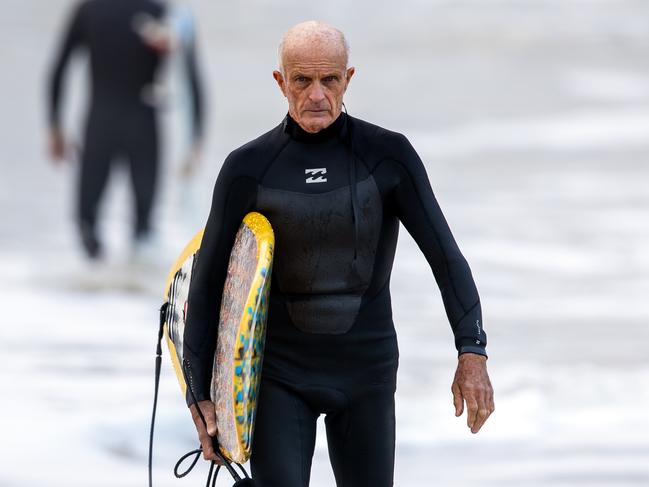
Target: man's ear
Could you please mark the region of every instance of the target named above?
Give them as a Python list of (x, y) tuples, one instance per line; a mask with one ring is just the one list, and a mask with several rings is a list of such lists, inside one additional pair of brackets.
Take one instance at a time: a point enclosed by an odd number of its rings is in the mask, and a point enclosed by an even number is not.
[(273, 77), (277, 83), (284, 96), (286, 97), (285, 86), (285, 81), (281, 72), (276, 70), (274, 71), (273, 72)]
[(355, 72), (355, 67), (351, 67), (347, 69), (346, 74), (346, 80), (348, 84)]

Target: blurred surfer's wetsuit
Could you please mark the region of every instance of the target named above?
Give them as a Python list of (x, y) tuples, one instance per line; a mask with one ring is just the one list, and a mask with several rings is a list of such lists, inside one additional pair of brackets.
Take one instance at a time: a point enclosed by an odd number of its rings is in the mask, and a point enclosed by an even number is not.
[[(91, 85), (89, 109), (86, 123), (78, 187), (78, 218), (84, 247), (89, 256), (96, 257), (101, 249), (95, 230), (99, 203), (107, 182), (112, 162), (117, 158), (124, 158), (129, 165), (135, 205), (134, 234), (136, 239), (146, 238), (150, 230), (150, 216), (155, 193), (158, 173), (159, 148), (154, 87), (157, 74), (167, 53), (164, 44), (157, 45), (146, 36), (164, 19), (166, 12), (164, 4), (154, 0), (85, 0), (78, 5), (72, 16), (51, 73), (49, 88), (49, 121), (51, 129), (61, 128), (61, 102), (64, 74), (71, 55), (77, 48), (85, 48), (89, 54)], [(192, 44), (186, 65), (193, 94), (194, 130), (197, 139), (201, 134), (202, 126), (201, 93)]]
[(332, 125), (313, 135), (302, 130), (289, 116), (276, 128), (229, 154), (216, 182), (212, 206), (190, 288), (187, 323), (184, 335), (184, 357), (190, 371), (189, 382), (199, 400), (210, 399), (210, 384), (221, 296), (234, 237), (246, 212), (257, 211), (265, 215), (273, 226), (276, 242), (268, 316), (267, 338), (251, 462), (254, 481), (261, 486), (303, 487), (308, 483), (318, 414), (325, 414), (330, 455), (338, 487), (392, 486), (394, 456), (394, 398), (398, 360), (397, 340), (392, 317), (389, 284), (400, 220), (426, 255), (440, 289), (459, 353), (485, 354), (486, 336), (482, 327), (480, 301), (468, 264), (460, 252), (432, 192), (423, 163), (404, 136), (343, 114)]

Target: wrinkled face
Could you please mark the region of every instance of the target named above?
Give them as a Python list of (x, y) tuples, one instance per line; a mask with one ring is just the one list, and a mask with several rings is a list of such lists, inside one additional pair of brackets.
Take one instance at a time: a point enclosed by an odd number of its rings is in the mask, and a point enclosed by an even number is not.
[(306, 49), (295, 49), (285, 55), (283, 61), (283, 72), (274, 71), (273, 75), (288, 102), (289, 115), (307, 132), (316, 133), (330, 125), (340, 115), (342, 108), (343, 96), (350, 80), (354, 73), (354, 68), (346, 68), (345, 55), (338, 50), (316, 48)]

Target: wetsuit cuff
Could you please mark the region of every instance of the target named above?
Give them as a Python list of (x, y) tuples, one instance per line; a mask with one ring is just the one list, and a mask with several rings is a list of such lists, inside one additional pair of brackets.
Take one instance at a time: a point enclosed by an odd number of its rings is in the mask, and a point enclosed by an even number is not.
[(206, 400), (211, 400), (210, 394), (206, 395), (200, 392), (199, 393), (192, 396), (188, 389), (186, 393), (186, 403), (188, 407), (195, 403), (194, 400), (194, 396), (196, 400), (196, 402), (200, 402)]
[(473, 353), (481, 355), (487, 357), (486, 348), (486, 344), (480, 340), (463, 338), (465, 339), (461, 339), (457, 345), (458, 352), (458, 356), (467, 353)]
[(473, 346), (468, 346), (466, 347), (461, 347), (458, 353), (458, 357), (459, 356), (465, 353), (472, 353), (488, 357), (486, 350), (478, 347)]

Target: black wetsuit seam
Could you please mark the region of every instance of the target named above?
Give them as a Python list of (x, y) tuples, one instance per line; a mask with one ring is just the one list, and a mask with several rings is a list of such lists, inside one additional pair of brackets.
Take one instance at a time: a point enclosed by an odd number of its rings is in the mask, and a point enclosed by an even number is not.
[(459, 325), (464, 319), (467, 316), (480, 304), (480, 300), (478, 300), (462, 315), (460, 319), (456, 320), (455, 327), (456, 329)]
[(373, 170), (370, 170), (370, 166), (368, 164), (360, 154), (354, 150), (351, 151), (352, 158), (359, 160), (363, 165), (369, 174), (371, 174)]
[(384, 291), (389, 285), (391, 279), (387, 279), (383, 285), (381, 287), (375, 294), (371, 299), (362, 305), (363, 308), (373, 303)]
[[(368, 303), (362, 303), (362, 298), (366, 295), (367, 289), (361, 296), (361, 306), (360, 306), (352, 327), (355, 325), (359, 314), (362, 308), (364, 308), (368, 304), (374, 301), (382, 292), (385, 287), (389, 282), (389, 277), (384, 284), (370, 300)], [(375, 273), (377, 272), (376, 267), (376, 261), (378, 253), (379, 252), (375, 252), (372, 267), (372, 273), (370, 277), (368, 289), (374, 281)], [(381, 226), (379, 230), (379, 235), (383, 235), (384, 221), (385, 223), (384, 214), (384, 205), (382, 205), (382, 211)], [(371, 172), (367, 179), (371, 177), (378, 191), (378, 185), (374, 176)]]
[(285, 142), (284, 141), (277, 151), (269, 160), (259, 177), (258, 184), (263, 187), (263, 180), (266, 174), (277, 160), (282, 152), (283, 152), (290, 143), (292, 139), (288, 138)]

